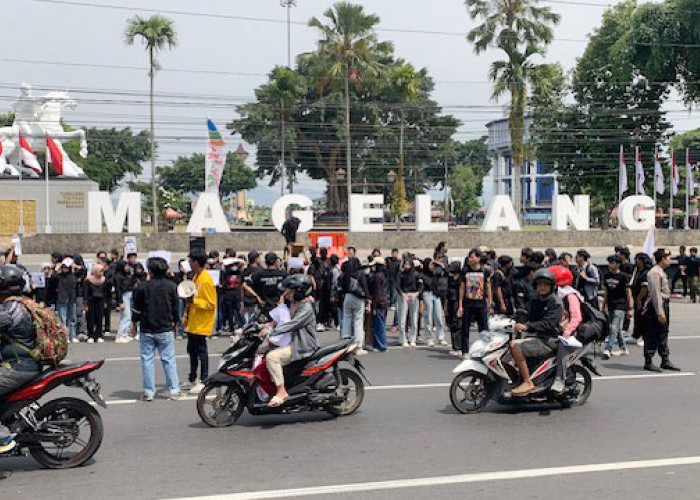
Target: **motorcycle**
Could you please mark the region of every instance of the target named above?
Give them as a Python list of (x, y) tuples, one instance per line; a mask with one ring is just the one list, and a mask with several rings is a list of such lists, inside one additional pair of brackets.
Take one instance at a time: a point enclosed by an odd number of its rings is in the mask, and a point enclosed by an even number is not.
[(489, 330), (481, 332), (478, 339), (471, 345), (468, 357), (453, 370), (455, 376), (450, 387), (450, 400), (455, 409), (464, 414), (477, 413), (484, 409), (489, 401), (495, 401), (501, 404), (519, 404), (557, 402), (566, 407), (583, 406), (592, 392), (592, 373), (599, 375), (596, 369), (586, 355), (591, 351), (593, 344), (584, 345), (578, 348), (570, 348), (565, 359), (568, 366), (564, 392), (560, 394), (550, 390), (555, 378), (556, 370), (555, 355), (544, 359), (527, 359), (535, 390), (523, 398), (510, 395), (510, 389), (520, 384), (520, 379), (511, 384), (511, 379), (504, 365), (508, 362), (503, 359), (513, 339), (514, 321), (506, 317), (495, 316), (489, 320)]
[[(224, 427), (234, 425), (245, 409), (253, 416), (321, 410), (336, 416), (346, 416), (355, 412), (361, 405), (365, 391), (363, 366), (354, 354), (358, 347), (349, 339), (320, 348), (311, 356), (285, 366), (283, 371), (289, 397), (281, 406), (269, 407), (266, 400), (274, 387), (266, 373), (264, 360), (254, 369), (256, 354), (264, 339), (260, 335), (263, 325), (271, 321), (264, 313), (246, 325), (242, 333), (222, 355), (217, 372), (206, 379), (204, 388), (197, 398), (198, 414), (204, 423), (212, 427)], [(353, 366), (355, 370), (339, 366), (340, 362), (345, 362)]]
[(0, 422), (14, 434), (17, 445), (14, 449), (0, 457), (21, 456), (26, 448), (34, 459), (45, 467), (52, 469), (66, 469), (80, 466), (93, 457), (100, 447), (103, 436), (103, 424), (99, 412), (84, 400), (70, 397), (57, 398), (41, 404), (37, 401), (54, 389), (63, 385), (81, 388), (102, 408), (107, 407), (100, 393), (100, 385), (90, 374), (101, 368), (105, 360), (73, 364), (62, 365), (42, 371), (32, 380), (7, 394), (0, 396)]

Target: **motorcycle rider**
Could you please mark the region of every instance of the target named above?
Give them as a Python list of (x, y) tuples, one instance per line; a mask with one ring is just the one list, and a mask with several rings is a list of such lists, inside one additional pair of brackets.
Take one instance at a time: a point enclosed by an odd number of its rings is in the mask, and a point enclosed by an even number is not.
[[(274, 407), (282, 405), (288, 397), (284, 381), (283, 367), (293, 362), (312, 355), (318, 348), (316, 337), (316, 320), (311, 298), (312, 286), (308, 277), (300, 274), (286, 276), (279, 285), (279, 289), (282, 294), (282, 299), (290, 304), (291, 320), (275, 328), (273, 332), (275, 336), (287, 333), (291, 333), (291, 344), (283, 347), (278, 347), (267, 354), (266, 359), (266, 366), (274, 383), (277, 388), (277, 392), (268, 405)], [(270, 332), (272, 328), (268, 327), (261, 332), (265, 335)]]
[[(36, 332), (31, 314), (23, 305), (18, 302), (6, 299), (21, 295), (25, 282), (22, 270), (18, 267), (2, 265), (0, 269), (0, 397), (32, 380), (40, 371), (39, 365), (28, 352), (36, 346)], [(8, 452), (15, 447), (14, 435), (5, 427), (0, 424), (0, 454)]]
[(510, 350), (522, 378), (522, 384), (514, 389), (511, 394), (517, 397), (526, 396), (534, 390), (535, 386), (530, 377), (530, 373), (527, 363), (527, 358), (538, 358), (548, 356), (557, 349), (558, 336), (561, 332), (561, 324), (563, 313), (562, 302), (555, 296), (555, 275), (547, 268), (541, 268), (534, 273), (532, 282), (537, 294), (527, 303), (527, 319), (515, 324), (515, 333), (525, 333), (525, 338), (515, 340), (511, 343)]

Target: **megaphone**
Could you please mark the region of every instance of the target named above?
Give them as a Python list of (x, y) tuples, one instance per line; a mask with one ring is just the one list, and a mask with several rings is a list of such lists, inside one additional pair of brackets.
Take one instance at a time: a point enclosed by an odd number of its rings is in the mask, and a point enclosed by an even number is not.
[(196, 287), (195, 283), (191, 280), (184, 280), (178, 285), (177, 290), (178, 296), (183, 299), (191, 298), (196, 292)]

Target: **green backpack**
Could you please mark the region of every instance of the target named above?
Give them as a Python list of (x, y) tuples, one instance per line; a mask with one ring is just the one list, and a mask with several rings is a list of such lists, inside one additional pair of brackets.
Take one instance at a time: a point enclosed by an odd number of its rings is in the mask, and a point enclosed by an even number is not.
[(29, 354), (35, 360), (39, 363), (56, 367), (66, 356), (68, 351), (68, 333), (53, 310), (26, 297), (13, 297), (6, 299), (18, 302), (24, 306), (31, 315), (36, 332), (36, 346), (32, 349), (9, 338), (12, 343)]

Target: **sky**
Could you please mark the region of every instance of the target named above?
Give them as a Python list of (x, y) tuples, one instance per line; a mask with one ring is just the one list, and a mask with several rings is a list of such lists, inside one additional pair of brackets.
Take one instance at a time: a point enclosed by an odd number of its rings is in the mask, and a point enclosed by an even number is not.
[[(266, 81), (266, 75), (274, 66), (287, 64), (286, 12), (278, 0), (209, 0), (197, 2), (180, 0), (3, 0), (6, 15), (0, 18), (4, 47), (0, 61), (0, 111), (5, 111), (18, 94), (20, 82), (34, 84), (37, 96), (46, 92), (42, 88), (67, 90), (79, 106), (65, 112), (65, 120), (72, 125), (148, 129), (148, 82), (146, 53), (140, 45), (126, 46), (122, 40), (127, 19), (136, 14), (144, 16), (159, 12), (174, 20), (180, 42), (174, 50), (164, 52), (158, 57), (162, 69), (157, 75), (156, 139), (159, 145), (158, 164), (168, 165), (178, 156), (204, 151), (206, 138), (205, 116), (212, 118), (225, 136), (230, 150), (235, 150), (242, 139), (228, 135), (224, 125), (235, 116), (235, 106), (252, 100), (254, 89)], [(432, 97), (449, 113), (463, 121), (454, 139), (465, 140), (485, 135), (487, 121), (502, 117), (507, 100), (496, 103), (490, 99), (491, 84), (487, 81), (488, 67), (499, 54), (493, 51), (477, 56), (464, 36), (473, 26), (462, 0), (358, 0), (367, 12), (379, 15), (378, 38), (393, 41), (396, 55), (419, 67), (426, 67), (437, 84)], [(587, 35), (598, 25), (606, 3), (593, 0), (572, 4), (567, 0), (546, 0), (542, 3), (561, 15), (561, 22), (555, 29), (555, 39), (542, 62), (560, 62), (568, 71), (585, 48)], [(320, 18), (333, 2), (324, 0), (297, 0), (291, 11), (291, 56), (313, 50), (318, 37), (315, 30), (304, 25), (312, 15)], [(678, 133), (700, 126), (697, 112), (673, 112), (669, 117)], [(279, 194), (279, 186), (268, 188), (264, 179), (248, 196), (260, 204), (271, 204)], [(303, 177), (294, 191), (315, 198), (322, 195), (325, 184)], [(666, 108), (677, 110), (683, 107), (674, 95)], [(247, 161), (254, 167), (254, 154)]]

